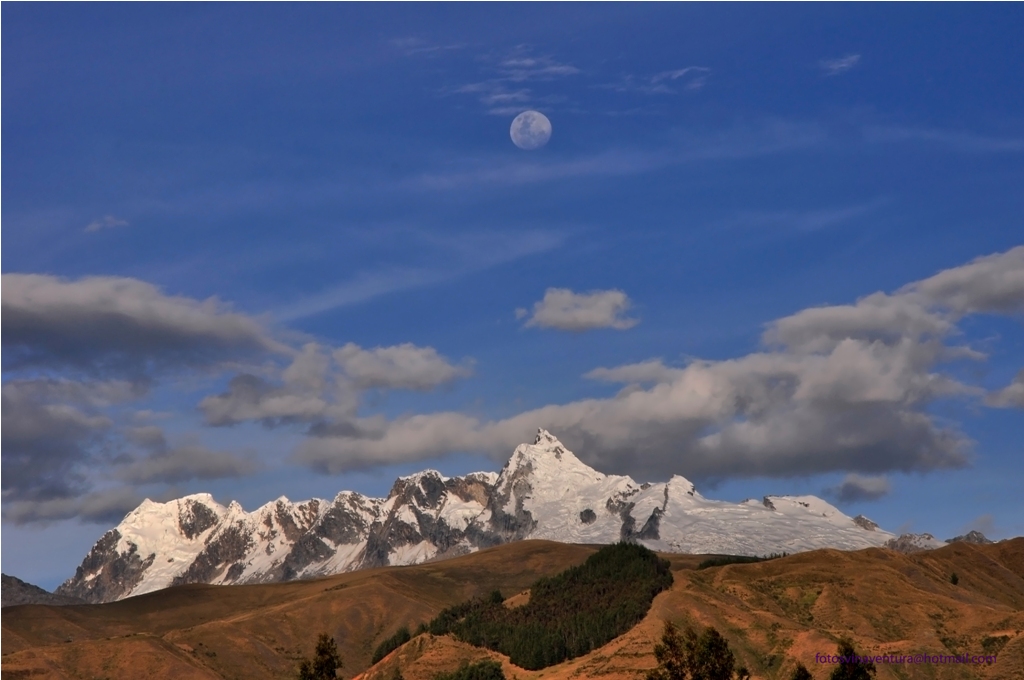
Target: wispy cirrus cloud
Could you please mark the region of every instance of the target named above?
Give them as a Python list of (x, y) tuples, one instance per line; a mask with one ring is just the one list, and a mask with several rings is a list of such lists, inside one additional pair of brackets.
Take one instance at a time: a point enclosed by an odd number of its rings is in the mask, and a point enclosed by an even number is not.
[(538, 94), (533, 91), (536, 86), (548, 86), (565, 78), (579, 75), (583, 71), (571, 63), (559, 61), (550, 55), (537, 55), (529, 45), (521, 45), (498, 57), (490, 55), (481, 58), (484, 79), (453, 87), (446, 87), (441, 90), (442, 94), (474, 95), (487, 112), (494, 115), (514, 115), (527, 108), (564, 101), (564, 95), (557, 92)]
[(130, 226), (128, 221), (108, 214), (101, 218), (94, 220), (87, 225), (83, 231), (87, 233), (92, 233), (104, 230)]
[(388, 41), (392, 47), (400, 51), (407, 56), (416, 56), (420, 55), (433, 56), (466, 48), (468, 46), (464, 43), (452, 43), (444, 44), (432, 43), (421, 38), (409, 36), (409, 37), (394, 38)]
[(726, 130), (706, 131), (678, 136), (658, 148), (613, 148), (582, 157), (538, 161), (489, 157), (468, 159), (459, 167), (447, 168), (442, 172), (430, 171), (411, 178), (404, 185), (426, 191), (463, 190), (471, 186), (512, 186), (588, 177), (613, 177), (637, 175), (675, 165), (701, 161), (740, 159), (809, 148), (828, 141), (827, 133), (823, 126), (813, 123), (794, 123), (771, 119), (755, 125), (735, 126)]
[(562, 232), (533, 230), (500, 234), (488, 233), (458, 236), (433, 243), (434, 249), (444, 253), (444, 264), (414, 265), (360, 272), (345, 281), (303, 298), (291, 301), (272, 312), (273, 317), (282, 322), (308, 317), (342, 307), (361, 303), (380, 296), (450, 281), (537, 253), (554, 249), (563, 243), (566, 236)]
[(626, 75), (616, 82), (602, 84), (594, 87), (625, 93), (639, 93), (651, 95), (660, 94), (672, 94), (677, 93), (679, 89), (694, 91), (701, 89), (706, 83), (711, 71), (709, 67), (693, 66), (665, 71), (653, 75), (645, 76)]
[(848, 54), (842, 57), (830, 59), (824, 59), (819, 62), (819, 66), (826, 76), (835, 76), (846, 72), (852, 69), (861, 61), (861, 54)]
[(867, 126), (864, 130), (864, 140), (873, 143), (889, 143), (916, 142), (936, 145), (956, 151), (970, 153), (1015, 153), (1024, 151), (1024, 138), (992, 136), (965, 131), (931, 128), (916, 128), (896, 126)]
[(730, 216), (712, 224), (712, 228), (726, 230), (748, 230), (767, 231), (774, 235), (798, 233), (809, 233), (832, 228), (873, 213), (890, 201), (884, 198), (878, 198), (860, 203), (806, 210), (741, 210)]

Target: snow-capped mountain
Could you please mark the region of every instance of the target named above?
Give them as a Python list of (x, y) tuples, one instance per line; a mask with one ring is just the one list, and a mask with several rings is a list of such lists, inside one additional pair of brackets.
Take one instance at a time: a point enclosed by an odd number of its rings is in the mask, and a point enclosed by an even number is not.
[(368, 567), (409, 564), (458, 555), (514, 540), (537, 538), (572, 543), (607, 543), (632, 539), (659, 551), (757, 555), (824, 548), (855, 549), (882, 545), (896, 537), (864, 517), (851, 518), (816, 496), (770, 496), (737, 504), (706, 499), (681, 475), (659, 484), (639, 484), (627, 476), (607, 476), (587, 466), (547, 431), (540, 430), (533, 444), (520, 445), (500, 473), (476, 473), (449, 479), (433, 469), (398, 479), (385, 500), (342, 491), (331, 501), (316, 499), (294, 503), (283, 497), (248, 513), (235, 501), (224, 508), (208, 494), (196, 494), (162, 504), (146, 500), (99, 540), (72, 577), (56, 592), (94, 602), (112, 601), (184, 583), (234, 584), (271, 582), (326, 575)]

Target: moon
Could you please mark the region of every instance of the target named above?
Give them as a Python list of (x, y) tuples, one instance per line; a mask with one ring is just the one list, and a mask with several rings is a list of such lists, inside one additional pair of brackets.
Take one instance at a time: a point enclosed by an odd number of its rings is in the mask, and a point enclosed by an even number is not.
[(514, 144), (522, 150), (533, 150), (543, 147), (550, 139), (552, 132), (552, 126), (550, 120), (542, 113), (532, 110), (526, 110), (515, 117), (510, 128), (510, 136)]

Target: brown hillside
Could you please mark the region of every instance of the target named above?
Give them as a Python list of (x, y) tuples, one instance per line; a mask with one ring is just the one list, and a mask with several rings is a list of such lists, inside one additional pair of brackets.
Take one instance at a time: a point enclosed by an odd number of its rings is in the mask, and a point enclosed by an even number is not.
[[(703, 556), (670, 555), (676, 584), (657, 597), (647, 618), (630, 632), (587, 656), (535, 673), (512, 667), (504, 657), (443, 637), (419, 636), (367, 670), (373, 647), (403, 624), (414, 627), (448, 605), (500, 588), (506, 594), (522, 593), (534, 580), (582, 562), (596, 548), (535, 541), (515, 543), (444, 562), (350, 573), (320, 580), (255, 586), (185, 586), (109, 604), (67, 607), (23, 606), (4, 609), (2, 678), (292, 678), (300, 656), (310, 654), (318, 632), (328, 630), (339, 642), (347, 679), (360, 672), (366, 680), (388, 679), (397, 664), (407, 680), (426, 680), (461, 663), (489, 657), (501, 660), (509, 678), (637, 678), (655, 663), (651, 651), (665, 618), (684, 625), (714, 625), (725, 635), (739, 660), (759, 678), (786, 678), (799, 660), (820, 680), (827, 677), (832, 667), (814, 663), (815, 652), (835, 652), (837, 637), (851, 636), (859, 653), (981, 653), (998, 648), (998, 662), (990, 666), (879, 666), (878, 680), (913, 678), (1024, 679), (1024, 538), (992, 545), (954, 544), (935, 551), (907, 555), (876, 549), (847, 553), (826, 549), (762, 563), (694, 570)], [(961, 577), (956, 587), (948, 581), (954, 571)]]

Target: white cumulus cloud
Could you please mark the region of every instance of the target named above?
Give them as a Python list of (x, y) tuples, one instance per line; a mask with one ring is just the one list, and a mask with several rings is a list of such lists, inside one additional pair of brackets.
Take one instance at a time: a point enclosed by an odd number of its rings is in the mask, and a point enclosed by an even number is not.
[(543, 299), (534, 304), (532, 314), (517, 309), (518, 318), (530, 315), (525, 325), (529, 327), (552, 328), (559, 330), (579, 332), (603, 328), (611, 328), (619, 330), (629, 329), (637, 324), (638, 320), (624, 316), (632, 304), (625, 292), (617, 290), (602, 290), (585, 293), (576, 293), (569, 289), (559, 288), (548, 288)]

